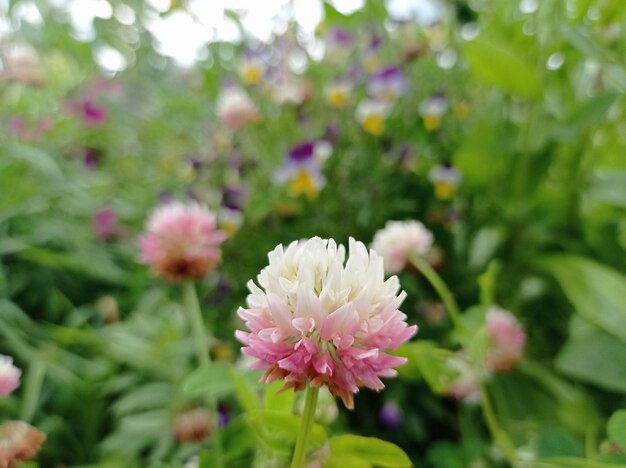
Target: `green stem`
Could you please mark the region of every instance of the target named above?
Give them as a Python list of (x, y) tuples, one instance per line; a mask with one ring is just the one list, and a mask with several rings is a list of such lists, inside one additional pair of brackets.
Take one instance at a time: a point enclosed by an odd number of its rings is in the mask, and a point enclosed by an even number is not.
[(20, 415), (20, 420), (27, 422), (31, 422), (36, 410), (39, 399), (46, 370), (45, 362), (39, 357), (35, 357), (31, 362), (25, 379), (24, 394)]
[[(188, 282), (184, 284), (184, 300), (189, 316), (196, 355), (201, 368), (206, 369), (210, 367), (211, 363), (210, 355), (207, 348), (208, 336), (203, 320), (199, 302), (195, 287), (193, 282)], [(219, 429), (219, 415), (217, 402), (213, 396), (207, 395), (205, 399), (210, 411), (213, 415), (214, 427), (212, 436), (215, 455), (215, 466), (220, 467), (224, 466), (222, 455), (222, 446), (221, 437)]]
[(207, 348), (207, 336), (203, 321), (199, 303), (195, 288), (193, 282), (187, 282), (184, 286), (184, 295), (186, 307), (189, 314), (193, 337), (194, 344), (198, 361), (201, 367), (208, 367), (210, 364), (210, 357)]
[(319, 388), (308, 387), (306, 397), (305, 405), (299, 430), (292, 459), (291, 468), (303, 468), (305, 465), (306, 450), (308, 445), (308, 439), (313, 425), (316, 405), (319, 391)]
[(503, 452), (507, 460), (511, 466), (515, 466), (515, 447), (514, 445), (506, 433), (500, 426), (496, 417), (495, 412), (492, 406), (490, 398), (486, 388), (484, 385), (480, 385), (481, 402), (481, 406), (484, 418), (488, 428), (494, 440)]
[(451, 292), (439, 275), (423, 257), (416, 255), (410, 258), (411, 263), (420, 271), (433, 287), (444, 303), (455, 328), (460, 329), (462, 325), (460, 321), (460, 310)]

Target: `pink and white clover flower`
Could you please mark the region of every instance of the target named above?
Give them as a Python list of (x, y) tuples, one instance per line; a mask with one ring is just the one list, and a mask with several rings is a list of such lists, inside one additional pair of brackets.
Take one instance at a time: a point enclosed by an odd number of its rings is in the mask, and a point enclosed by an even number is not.
[(0, 355), (0, 396), (5, 396), (10, 394), (17, 388), (19, 387), (19, 382), (21, 374), (21, 370), (14, 366), (12, 357)]
[(383, 229), (377, 231), (373, 239), (372, 248), (380, 255), (384, 258), (385, 271), (389, 273), (397, 273), (403, 270), (409, 260), (411, 255), (423, 255), (429, 252), (433, 244), (434, 239), (432, 234), (420, 221), (388, 221)]
[(492, 306), (488, 309), (486, 317), (487, 330), (490, 342), (487, 352), (487, 365), (490, 370), (494, 372), (502, 372), (511, 370), (522, 357), (526, 340), (526, 334), (517, 319), (509, 312), (497, 306)]
[(350, 239), (347, 260), (344, 246), (336, 244), (334, 240), (315, 237), (304, 241), (294, 241), (285, 248), (281, 244), (268, 254), (269, 263), (257, 277), (258, 285), (251, 281), (247, 282), (250, 293), (247, 299), (248, 308), (239, 308), (238, 314), (245, 322), (247, 331), (237, 330), (236, 337), (244, 344), (243, 353), (256, 359), (250, 367), (266, 371), (261, 381), (267, 383), (276, 380), (284, 380), (283, 389), (303, 390), (309, 380), (311, 386), (320, 387), (325, 384), (333, 395), (341, 398), (347, 408), (354, 408), (353, 396), (362, 386), (379, 391), (385, 387), (379, 377), (392, 377), (396, 375), (395, 367), (404, 364), (406, 359), (385, 353), (410, 339), (417, 332), (417, 326), (407, 326), (406, 315), (397, 309), (406, 297), (405, 291), (398, 294), (400, 286), (397, 276), (384, 280), (383, 258), (360, 242)]
[(146, 226), (146, 231), (140, 238), (141, 261), (150, 266), (152, 272), (155, 276), (163, 278), (169, 281), (179, 281), (192, 280), (201, 278), (214, 269), (221, 259), (220, 243), (225, 240), (227, 236), (226, 232), (217, 229), (215, 215), (207, 209), (195, 203), (187, 204), (173, 202), (156, 209), (150, 217)]

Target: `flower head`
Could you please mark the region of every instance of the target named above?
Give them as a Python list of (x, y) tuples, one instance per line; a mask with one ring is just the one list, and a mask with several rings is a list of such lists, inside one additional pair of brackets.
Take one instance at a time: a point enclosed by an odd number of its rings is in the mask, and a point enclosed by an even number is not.
[(35, 458), (40, 449), (41, 445), (46, 439), (46, 435), (34, 427), (24, 422), (18, 421), (9, 421), (0, 425), (0, 467), (12, 467), (21, 466), (20, 463)]
[(371, 77), (368, 83), (368, 92), (373, 98), (387, 102), (392, 101), (405, 94), (408, 88), (408, 82), (404, 73), (399, 67), (386, 67), (374, 73)]
[(305, 241), (293, 242), (285, 249), (281, 244), (269, 253), (269, 264), (257, 276), (258, 286), (252, 280), (248, 284), (250, 294), (247, 299), (248, 308), (239, 308), (238, 314), (244, 320), (248, 331), (236, 331), (236, 337), (244, 344), (243, 353), (256, 359), (252, 368), (265, 370), (262, 382), (284, 380), (284, 389), (303, 390), (308, 380), (314, 388), (327, 384), (330, 392), (342, 399), (346, 407), (353, 408), (353, 396), (362, 386), (381, 391), (385, 387), (379, 377), (392, 377), (396, 375), (395, 367), (404, 364), (406, 359), (386, 354), (385, 350), (393, 350), (416, 334), (417, 326), (407, 326), (406, 317), (398, 308), (406, 296), (404, 292), (398, 293), (400, 285), (397, 276), (384, 280), (383, 258), (360, 242), (350, 239), (348, 259), (344, 247), (330, 240), (315, 237)]
[(219, 96), (216, 105), (216, 112), (219, 119), (226, 127), (232, 131), (236, 131), (242, 128), (247, 124), (258, 120), (258, 111), (255, 104), (244, 90), (240, 88), (229, 86), (224, 89)]
[(330, 105), (335, 108), (343, 108), (347, 104), (353, 89), (352, 85), (349, 83), (344, 81), (340, 81), (329, 85), (325, 91), (326, 97)]
[(452, 357), (447, 362), (449, 368), (457, 374), (449, 386), (446, 393), (451, 397), (465, 402), (471, 404), (479, 403), (481, 397), (479, 388), (481, 377), (475, 368), (471, 364), (463, 351), (459, 351)]
[(433, 235), (420, 221), (388, 221), (383, 229), (377, 231), (373, 239), (372, 248), (384, 258), (385, 264), (385, 270), (390, 273), (396, 273), (403, 270), (411, 255), (424, 255), (431, 249), (433, 242)]
[(436, 197), (442, 200), (448, 200), (453, 197), (461, 180), (461, 176), (458, 170), (448, 165), (439, 165), (432, 168), (429, 174), (429, 179), (434, 185)]
[(356, 110), (356, 117), (363, 127), (365, 131), (374, 135), (380, 135), (384, 132), (385, 126), (385, 120), (390, 112), (390, 108), (389, 104), (381, 101), (366, 100), (359, 103)]
[(239, 74), (242, 80), (245, 85), (254, 85), (259, 83), (263, 78), (266, 72), (266, 64), (258, 57), (251, 57), (243, 60), (240, 65), (239, 70)]
[(119, 234), (119, 217), (117, 213), (110, 209), (101, 209), (95, 213), (92, 220), (94, 229), (100, 239), (107, 240), (112, 239)]
[(442, 117), (446, 111), (448, 106), (445, 96), (441, 95), (436, 95), (427, 99), (421, 103), (419, 111), (423, 119), (424, 127), (429, 131), (437, 130), (440, 126)]
[(394, 429), (400, 427), (403, 423), (403, 418), (404, 420), (402, 409), (396, 403), (392, 402), (386, 402), (382, 407), (379, 413), (379, 418), (382, 424), (387, 427)]
[(522, 357), (526, 338), (524, 331), (515, 317), (509, 312), (496, 306), (493, 306), (488, 309), (486, 317), (487, 326), (487, 330), (490, 341), (487, 353), (487, 365), (489, 369), (496, 372), (501, 371), (507, 371), (513, 368)]
[(17, 388), (19, 387), (19, 381), (21, 374), (21, 370), (14, 366), (12, 357), (0, 355), (0, 396), (5, 396), (13, 392)]
[(200, 442), (207, 438), (213, 431), (213, 419), (209, 410), (203, 407), (197, 407), (178, 414), (175, 418), (173, 424), (173, 432), (176, 439), (182, 442)]
[(285, 162), (282, 166), (278, 168), (274, 175), (277, 182), (281, 183), (288, 182), (288, 191), (290, 195), (296, 197), (302, 195), (306, 195), (309, 199), (314, 199), (325, 184), (325, 179), (321, 172), (322, 165), (332, 152), (332, 145), (323, 139), (318, 141), (306, 141), (292, 148), (289, 152)]
[(222, 256), (218, 245), (228, 236), (225, 232), (216, 229), (215, 216), (207, 209), (195, 203), (185, 205), (181, 203), (174, 202), (156, 209), (148, 220), (145, 233), (140, 238), (141, 261), (149, 265), (154, 275), (170, 281), (180, 281), (197, 279), (202, 277), (215, 268)]

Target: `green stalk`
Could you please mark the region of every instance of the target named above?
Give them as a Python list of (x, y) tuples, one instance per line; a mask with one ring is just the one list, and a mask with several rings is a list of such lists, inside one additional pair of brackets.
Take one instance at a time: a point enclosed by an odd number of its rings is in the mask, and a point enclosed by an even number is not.
[[(184, 284), (184, 300), (189, 316), (194, 345), (197, 359), (201, 369), (208, 369), (211, 364), (210, 354), (207, 349), (208, 335), (204, 323), (196, 290), (193, 282), (189, 281)], [(222, 447), (219, 429), (219, 415), (217, 401), (211, 396), (207, 395), (206, 400), (209, 410), (213, 414), (214, 426), (213, 439), (216, 467), (224, 467), (222, 455)]]
[(291, 468), (305, 468), (306, 451), (308, 444), (308, 439), (314, 422), (314, 418), (319, 389), (319, 388), (308, 387), (306, 396), (305, 405), (292, 459)]
[(439, 275), (424, 258), (418, 255), (415, 255), (410, 258), (411, 263), (418, 269), (429, 282), (443, 301), (449, 314), (455, 328), (460, 329), (462, 325), (460, 321), (460, 310), (451, 292)]
[(505, 431), (500, 426), (496, 417), (495, 412), (492, 406), (490, 398), (485, 386), (481, 384), (480, 386), (481, 402), (481, 407), (486, 424), (494, 440), (503, 452), (507, 460), (511, 466), (515, 466), (515, 447)]
[(186, 307), (189, 314), (193, 337), (194, 344), (198, 361), (201, 367), (208, 367), (210, 364), (210, 357), (207, 348), (207, 336), (203, 321), (199, 303), (195, 288), (193, 282), (186, 282), (184, 285), (184, 295)]
[(24, 395), (20, 415), (20, 420), (27, 422), (31, 422), (36, 410), (39, 399), (46, 370), (45, 362), (39, 357), (35, 357), (31, 362), (26, 375), (24, 389)]

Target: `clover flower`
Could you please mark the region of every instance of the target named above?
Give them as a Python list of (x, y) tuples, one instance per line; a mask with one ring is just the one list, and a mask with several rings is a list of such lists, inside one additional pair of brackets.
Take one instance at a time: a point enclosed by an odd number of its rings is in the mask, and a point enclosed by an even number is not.
[(180, 413), (174, 419), (172, 430), (175, 438), (181, 442), (193, 443), (194, 442), (200, 442), (207, 438), (213, 431), (213, 419), (209, 409), (202, 407), (196, 407)]
[(174, 202), (156, 209), (150, 217), (146, 226), (146, 233), (142, 235), (140, 239), (141, 261), (150, 266), (152, 272), (155, 276), (163, 278), (169, 281), (181, 281), (201, 278), (214, 269), (221, 259), (219, 245), (227, 236), (226, 232), (216, 229), (215, 215), (207, 209), (195, 203), (185, 205), (181, 203)]
[(280, 183), (289, 182), (288, 189), (289, 195), (296, 197), (301, 195), (305, 195), (310, 199), (316, 198), (325, 184), (325, 179), (321, 172), (322, 165), (332, 152), (332, 145), (323, 139), (318, 141), (306, 141), (296, 146), (291, 149), (285, 162), (274, 174), (275, 180)]
[(110, 240), (116, 237), (120, 233), (119, 222), (119, 217), (117, 213), (111, 209), (104, 208), (99, 210), (93, 215), (92, 222), (94, 230), (100, 239), (105, 240)]
[(12, 467), (21, 466), (21, 462), (31, 460), (36, 456), (40, 449), (42, 444), (46, 439), (46, 435), (34, 427), (24, 422), (18, 421), (9, 421), (0, 425), (0, 467)]
[(526, 338), (524, 331), (515, 317), (509, 312), (497, 306), (492, 306), (488, 309), (486, 317), (487, 330), (490, 342), (487, 352), (487, 365), (490, 370), (495, 372), (499, 372), (511, 370), (522, 357)]
[(21, 370), (14, 366), (12, 357), (0, 355), (0, 396), (5, 396), (13, 392), (17, 388), (19, 387), (19, 381), (21, 374)]
[(385, 271), (389, 273), (396, 273), (402, 271), (409, 260), (411, 255), (424, 255), (430, 250), (433, 244), (433, 235), (420, 221), (388, 221), (383, 229), (377, 231), (373, 239), (372, 248), (380, 255), (384, 258), (385, 267)]
[(419, 112), (422, 117), (424, 126), (428, 131), (432, 131), (437, 130), (440, 126), (442, 117), (446, 112), (448, 105), (445, 96), (440, 94), (431, 97), (422, 102), (419, 109)]
[(391, 110), (389, 104), (381, 101), (366, 100), (359, 103), (356, 110), (356, 118), (362, 126), (365, 131), (376, 136), (380, 135), (384, 132), (385, 126), (385, 120), (388, 116)]
[(408, 82), (404, 73), (400, 68), (391, 66), (381, 69), (374, 73), (371, 77), (368, 83), (367, 88), (369, 95), (375, 99), (390, 102), (404, 95), (408, 88)]
[(405, 292), (398, 293), (400, 286), (397, 276), (384, 280), (383, 258), (360, 242), (350, 239), (347, 261), (345, 248), (334, 241), (315, 237), (304, 241), (295, 241), (285, 248), (280, 244), (268, 255), (269, 263), (257, 277), (258, 286), (252, 281), (247, 282), (250, 293), (247, 299), (248, 308), (239, 308), (238, 314), (245, 322), (247, 331), (237, 330), (236, 337), (245, 345), (241, 352), (256, 359), (250, 367), (266, 371), (261, 382), (284, 381), (283, 389), (303, 390), (309, 380), (311, 386), (320, 387), (325, 384), (335, 397), (340, 397), (347, 408), (354, 408), (353, 396), (362, 386), (379, 391), (385, 387), (379, 377), (392, 377), (396, 375), (395, 367), (405, 363), (407, 359), (386, 354), (386, 350), (393, 350), (416, 334), (417, 326), (407, 326), (406, 317), (398, 308), (406, 296)]
[(228, 86), (219, 95), (216, 105), (216, 113), (220, 121), (231, 131), (236, 131), (242, 128), (249, 123), (257, 121), (259, 116), (257, 108), (255, 104), (244, 90), (238, 87)]
[(449, 165), (438, 165), (433, 167), (429, 173), (429, 179), (434, 185), (436, 197), (442, 200), (448, 200), (453, 197), (460, 182), (461, 178), (459, 171)]
[(446, 392), (448, 396), (465, 402), (471, 404), (476, 404), (480, 402), (480, 390), (479, 386), (482, 379), (477, 370), (473, 367), (464, 351), (459, 351), (453, 356), (447, 362), (449, 368), (457, 374), (448, 387)]

